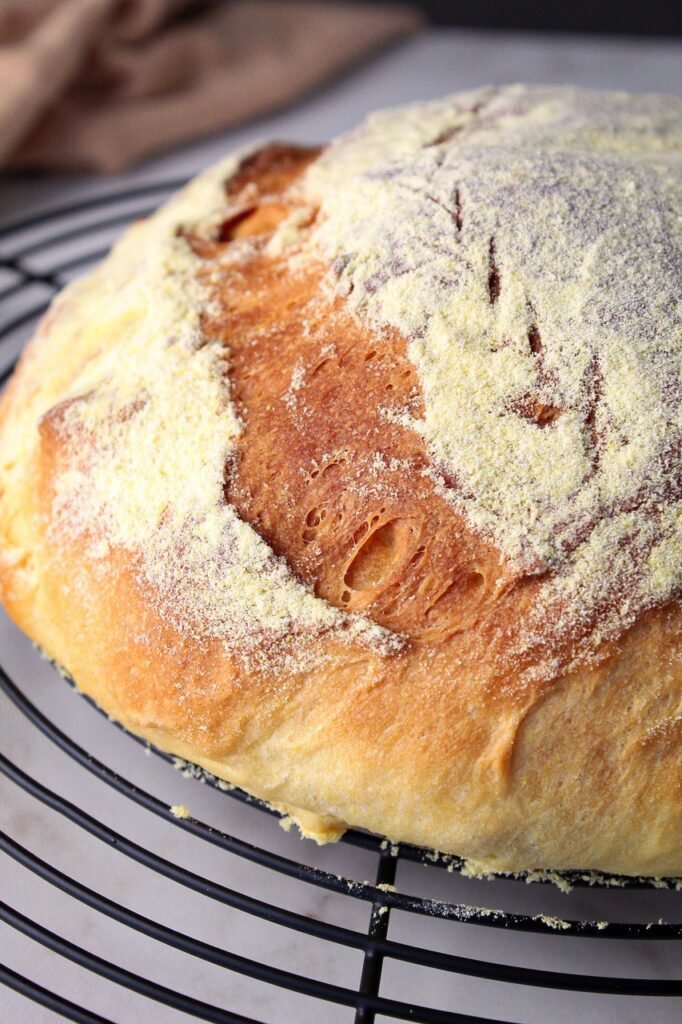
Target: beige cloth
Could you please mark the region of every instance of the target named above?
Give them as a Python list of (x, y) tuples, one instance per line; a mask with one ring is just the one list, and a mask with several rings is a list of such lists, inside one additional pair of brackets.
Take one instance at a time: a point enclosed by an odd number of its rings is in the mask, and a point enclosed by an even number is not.
[(372, 51), (415, 30), (421, 16), (407, 7), (303, 2), (296, 0), (235, 0), (210, 4), (181, 0), (0, 0), (0, 166), (119, 171), (152, 153), (226, 127), (289, 102)]

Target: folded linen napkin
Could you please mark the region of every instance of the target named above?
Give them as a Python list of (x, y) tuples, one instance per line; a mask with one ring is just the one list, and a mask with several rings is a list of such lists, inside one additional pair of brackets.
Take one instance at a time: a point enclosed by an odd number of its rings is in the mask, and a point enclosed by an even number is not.
[(300, 0), (236, 0), (208, 3), (195, 0), (0, 0), (0, 164), (17, 168), (82, 169), (115, 173), (160, 150), (210, 133), (286, 104), (371, 52), (414, 31), (422, 21), (419, 13), (403, 6), (379, 6), (350, 3), (313, 3)]

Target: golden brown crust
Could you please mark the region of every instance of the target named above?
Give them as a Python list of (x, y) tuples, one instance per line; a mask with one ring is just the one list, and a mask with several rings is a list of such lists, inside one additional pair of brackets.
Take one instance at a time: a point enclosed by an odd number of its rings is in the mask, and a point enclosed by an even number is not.
[[(109, 713), (138, 734), (293, 813), (318, 838), (334, 838), (345, 823), (468, 857), (493, 869), (588, 868), (635, 874), (682, 875), (682, 614), (676, 601), (648, 612), (621, 636), (571, 669), (590, 621), (557, 638), (548, 673), (545, 652), (519, 642), (543, 581), (512, 569), (492, 543), (470, 527), (425, 471), (429, 462), (423, 439), (389, 411), (421, 408), (419, 381), (398, 332), (370, 330), (320, 284), (325, 266), (312, 260), (295, 273), (270, 243), (277, 228), (301, 203), (295, 179), (316, 154), (279, 146), (259, 151), (230, 181), (234, 209), (213, 240), (187, 233), (217, 301), (204, 313), (204, 330), (228, 348), (230, 389), (243, 425), (226, 474), (225, 498), (316, 595), (338, 609), (362, 613), (408, 641), (393, 655), (325, 632), (306, 641), (319, 657), (286, 673), (260, 666), (247, 672), (217, 637), (186, 634), (164, 616), (153, 587), (138, 574), (136, 553), (115, 546), (93, 563), (88, 532), (68, 537), (51, 528), (60, 476), (69, 468), (74, 438), (62, 428), (68, 407), (55, 399), (93, 352), (93, 343), (81, 336), (62, 371), (63, 352), (37, 339), (21, 364), (0, 411), (0, 447), (18, 409), (36, 405), (36, 377), (52, 381), (55, 400), (40, 422), (40, 442), (2, 502), (2, 547), (25, 555), (0, 562), (1, 597), (11, 616)], [(303, 233), (312, 228), (314, 210), (297, 224)], [(229, 258), (229, 274), (213, 275)]]

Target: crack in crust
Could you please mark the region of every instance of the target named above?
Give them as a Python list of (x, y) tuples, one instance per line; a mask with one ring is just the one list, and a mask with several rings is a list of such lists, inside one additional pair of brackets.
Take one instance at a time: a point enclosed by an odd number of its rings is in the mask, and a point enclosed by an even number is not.
[[(251, 205), (227, 239), (224, 229), (212, 245), (202, 245), (201, 254), (212, 263), (230, 262), (218, 291), (222, 311), (206, 328), (222, 338), (228, 350), (231, 389), (243, 426), (234, 460), (227, 469), (226, 498), (318, 595), (341, 609), (367, 612), (374, 621), (419, 642), (434, 642), (471, 627), (509, 583), (494, 548), (474, 536), (451, 506), (437, 494), (423, 442), (416, 432), (389, 419), (406, 408), (418, 413), (421, 399), (416, 371), (406, 356), (404, 341), (395, 332), (377, 336), (350, 315), (340, 297), (327, 298), (323, 284), (324, 267), (312, 261), (294, 273), (285, 258), (271, 256), (272, 231), (297, 207), (296, 180), (312, 157), (311, 151), (272, 149), (272, 160), (285, 170), (274, 179), (265, 150), (254, 157), (239, 189), (230, 184), (232, 198)], [(268, 221), (263, 212), (274, 210), (277, 215)]]

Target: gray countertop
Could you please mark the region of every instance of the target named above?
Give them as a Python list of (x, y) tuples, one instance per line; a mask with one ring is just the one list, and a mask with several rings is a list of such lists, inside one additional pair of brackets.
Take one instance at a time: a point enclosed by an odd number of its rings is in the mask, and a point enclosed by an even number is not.
[[(262, 136), (309, 142), (323, 140), (352, 126), (370, 110), (491, 82), (542, 82), (682, 94), (682, 48), (678, 42), (429, 30), (369, 63), (287, 111), (178, 150), (116, 179), (85, 176), (6, 176), (0, 180), (0, 223), (68, 201), (103, 195), (126, 183), (139, 184), (187, 177), (232, 148)], [(59, 869), (118, 902), (182, 932), (262, 962), (356, 989), (362, 964), (361, 953), (231, 909), (173, 883), (127, 859), (0, 777), (0, 819), (5, 832)], [(320, 848), (280, 829), (272, 818), (178, 772), (131, 741), (70, 690), (3, 616), (0, 620), (0, 664), (47, 717), (105, 763), (169, 804), (186, 804), (194, 816), (260, 846), (358, 880), (374, 877), (375, 861), (367, 852), (342, 845)], [(364, 930), (369, 910), (364, 903), (284, 877), (200, 841), (115, 792), (54, 747), (2, 697), (0, 749), (28, 773), (124, 835), (205, 877), (315, 919)], [(351, 1024), (353, 1011), (286, 992), (169, 949), (86, 908), (3, 855), (0, 877), (0, 897), (53, 931), (140, 975), (267, 1024)], [(463, 977), (392, 961), (385, 966), (382, 994), (448, 1010), (531, 1024), (640, 1024), (672, 1024), (682, 1019), (682, 999), (605, 996), (558, 992)], [(488, 960), (560, 971), (665, 978), (680, 976), (676, 943), (623, 943), (556, 936), (521, 935), (392, 912), (390, 938)], [(567, 896), (549, 887), (469, 880), (445, 872), (400, 862), (397, 888), (443, 899), (566, 917), (638, 919), (682, 918), (679, 895), (664, 892), (606, 893), (578, 890)], [(7, 928), (0, 928), (0, 962), (119, 1024), (172, 1024), (189, 1018), (90, 974)], [(10, 991), (0, 995), (0, 1024), (46, 1024), (59, 1018)]]

